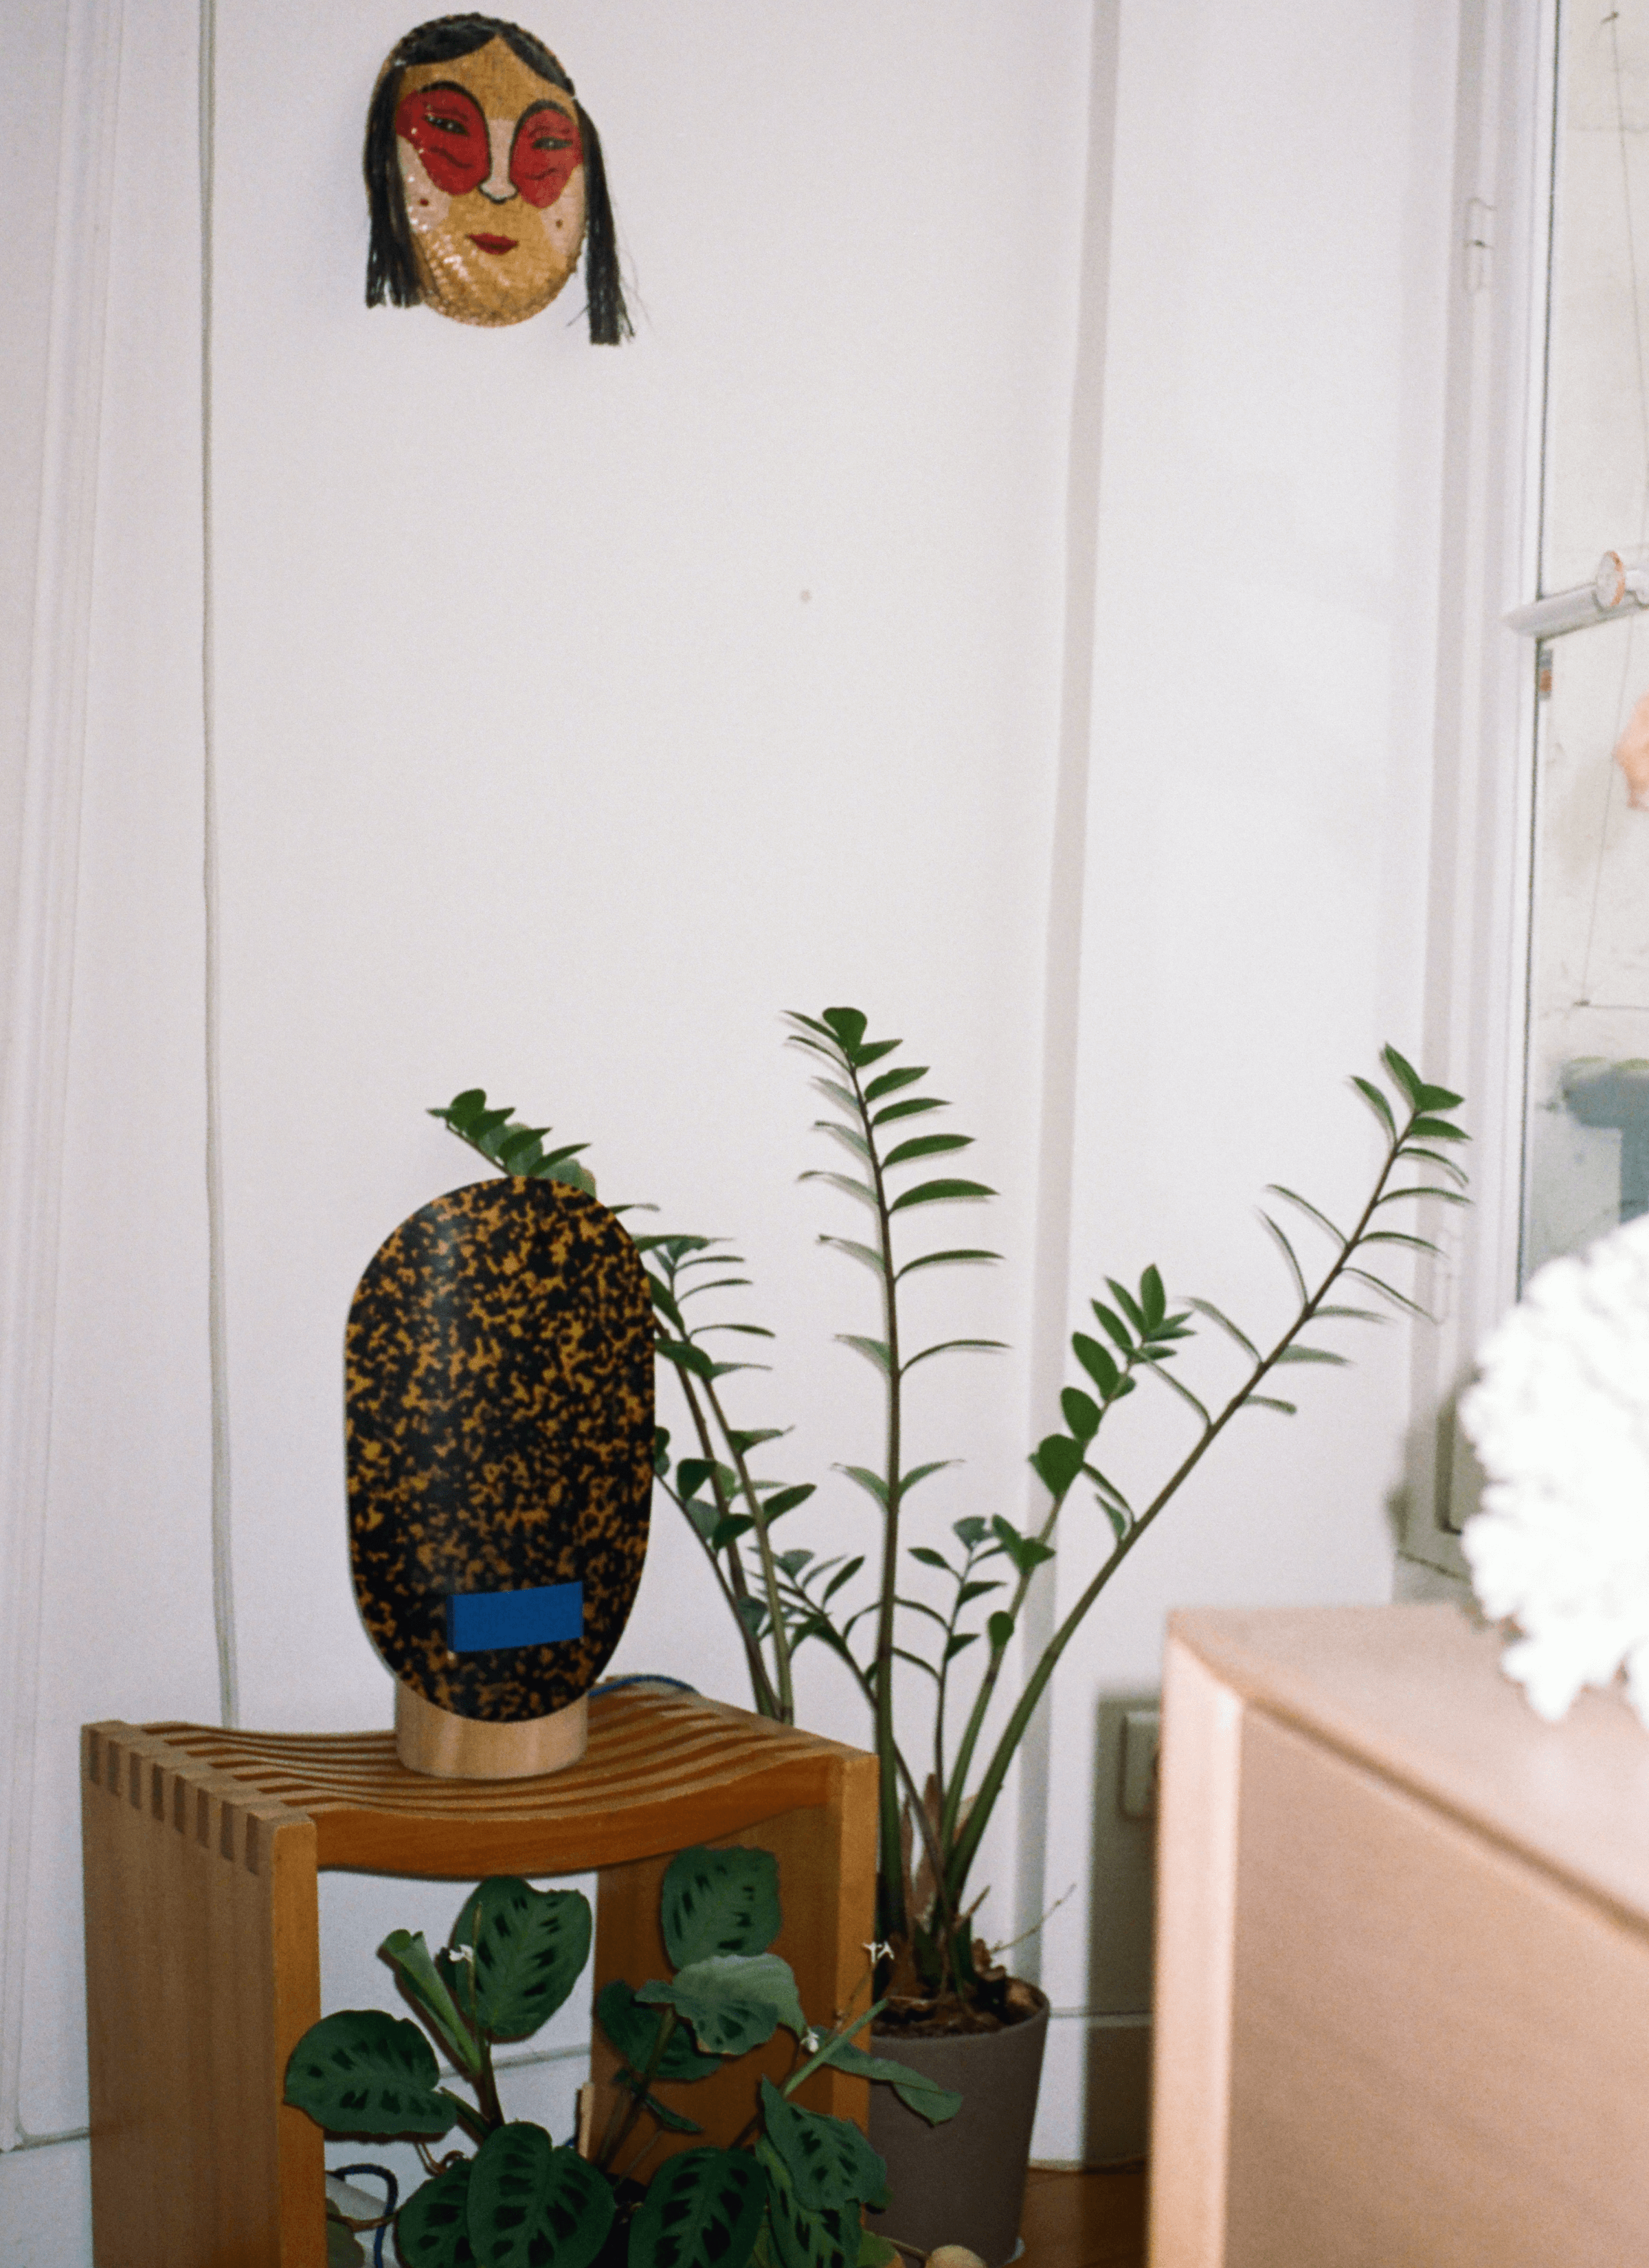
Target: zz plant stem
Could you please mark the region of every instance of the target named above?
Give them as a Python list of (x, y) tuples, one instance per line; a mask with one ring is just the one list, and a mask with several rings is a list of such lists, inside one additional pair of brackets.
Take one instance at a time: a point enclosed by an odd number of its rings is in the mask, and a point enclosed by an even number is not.
[[(1417, 1128), (1439, 1107), (1456, 1108), (1461, 1098), (1414, 1080), (1423, 1101), (1410, 1097), (1403, 1124), (1390, 1129), (1386, 1156), (1370, 1196), (1349, 1235), (1343, 1235), (1314, 1207), (1272, 1184), (1275, 1192), (1305, 1211), (1339, 1242), (1340, 1250), (1314, 1292), (1308, 1292), (1292, 1245), (1274, 1222), (1267, 1221), (1290, 1263), (1302, 1300), (1293, 1321), (1264, 1354), (1206, 1302), (1198, 1302), (1201, 1311), (1219, 1323), (1253, 1359), (1253, 1370), (1216, 1416), (1196, 1403), (1204, 1422), (1193, 1446), (1149, 1503), (1116, 1538), (1113, 1550), (1044, 1648), (995, 1746), (965, 1828), (956, 1833), (953, 1818), (947, 1820), (948, 1888), (953, 1906), (959, 1900), (1015, 1755), (1062, 1655), (1098, 1599), (1145, 1532), (1171, 1501), (1233, 1418), (1245, 1408), (1266, 1404), (1258, 1389), (1272, 1372), (1291, 1360), (1343, 1362), (1327, 1350), (1301, 1348), (1300, 1334), (1323, 1313), (1331, 1291), (1349, 1274), (1404, 1306), (1410, 1304), (1390, 1286), (1352, 1265), (1354, 1256), (1376, 1240), (1432, 1250), (1424, 1240), (1377, 1228), (1377, 1217), (1391, 1194), (1391, 1177), (1401, 1162), (1424, 1153), (1414, 1150)], [(1056, 1493), (1042, 1533), (1051, 1534), (1071, 1484)], [(1380, 1321), (1369, 1310), (1331, 1309), (1330, 1316)], [(1458, 1129), (1445, 1137), (1435, 1122), (1429, 1130), (1433, 1138), (1454, 1138)], [(1449, 1199), (1454, 1193), (1434, 1189), (1424, 1193)], [(1159, 1373), (1182, 1395), (1185, 1390), (1165, 1372)]]
[[(899, 1956), (909, 1951), (925, 1990), (953, 1990), (966, 1999), (988, 1992), (970, 1939), (968, 1882), (1017, 1752), (1060, 1660), (1105, 1587), (1240, 1410), (1263, 1407), (1292, 1416), (1295, 1405), (1263, 1390), (1286, 1365), (1342, 1365), (1346, 1358), (1303, 1336), (1315, 1322), (1383, 1320), (1373, 1309), (1334, 1303), (1329, 1295), (1348, 1280), (1412, 1313), (1418, 1304), (1366, 1265), (1379, 1247), (1436, 1251), (1425, 1238), (1380, 1226), (1388, 1204), (1421, 1197), (1459, 1204), (1464, 1175), (1435, 1145), (1466, 1138), (1450, 1116), (1461, 1098), (1423, 1080), (1394, 1049), (1384, 1051), (1384, 1069), (1403, 1107), (1400, 1123), (1381, 1088), (1358, 1078), (1353, 1085), (1381, 1123), (1385, 1149), (1372, 1190), (1348, 1233), (1297, 1192), (1272, 1184), (1273, 1193), (1333, 1241), (1334, 1258), (1313, 1290), (1287, 1233), (1270, 1213), (1261, 1215), (1287, 1264), (1297, 1299), (1293, 1314), (1266, 1352), (1210, 1302), (1196, 1299), (1172, 1313), (1159, 1270), (1148, 1267), (1136, 1293), (1108, 1278), (1110, 1300), (1092, 1303), (1103, 1340), (1074, 1334), (1071, 1348), (1097, 1395), (1069, 1386), (1060, 1397), (1068, 1431), (1047, 1437), (1031, 1460), (1049, 1496), (1041, 1523), (1025, 1534), (1005, 1518), (963, 1520), (953, 1524), (964, 1555), (960, 1566), (924, 1545), (908, 1555), (946, 1573), (956, 1587), (949, 1616), (901, 1591), (899, 1516), (909, 1487), (940, 1464), (904, 1472), (903, 1380), (917, 1361), (984, 1341), (944, 1341), (907, 1359), (899, 1354), (898, 1288), (913, 1266), (995, 1256), (972, 1251), (925, 1255), (900, 1267), (894, 1253), (894, 1215), (909, 1204), (988, 1197), (978, 1182), (932, 1182), (889, 1200), (887, 1169), (917, 1156), (962, 1146), (967, 1138), (932, 1136), (882, 1152), (879, 1128), (894, 1111), (944, 1107), (924, 1099), (877, 1110), (885, 1097), (926, 1077), (915, 1068), (862, 1076), (900, 1043), (868, 1041), (859, 1012), (837, 1008), (819, 1020), (793, 1016), (794, 1036), (830, 1068), (817, 1083), (844, 1119), (821, 1124), (863, 1160), (867, 1180), (836, 1173), (817, 1175), (873, 1208), (879, 1237), (874, 1250), (833, 1235), (822, 1241), (872, 1267), (879, 1278), (886, 1336), (880, 1342), (843, 1336), (884, 1373), (887, 1425), (887, 1466), (880, 1476), (844, 1469), (882, 1505), (882, 1549), (873, 1660), (858, 1665), (860, 1682), (874, 1710), (876, 1746), (882, 1765), (880, 1933), (894, 1946), (891, 1975), (902, 1984), (910, 1975)], [(1113, 1533), (1110, 1551), (1038, 1657), (1011, 1706), (976, 1787), (969, 1784), (1032, 1582), (1053, 1554), (1060, 1518), (1079, 1477), (1088, 1479)], [(1198, 1434), (1148, 1503), (1138, 1513), (1093, 1459), (1095, 1441), (1113, 1407), (1154, 1375), (1196, 1413)], [(1251, 1367), (1216, 1415), (1169, 1367), (1195, 1331), (1193, 1314), (1214, 1322), (1240, 1346)], [(918, 1793), (894, 1734), (894, 1663), (919, 1667), (934, 1681), (933, 1774), (928, 1793)], [(943, 1719), (952, 1660), (981, 1634), (988, 1639), (987, 1659), (953, 1762), (946, 1770)], [(821, 1635), (850, 1661), (855, 1614), (843, 1620), (804, 1572), (791, 1587), (799, 1635)], [(989, 1613), (983, 1632), (960, 1630), (961, 1608), (992, 1587), (975, 1579), (980, 1563), (999, 1555), (1014, 1574), (1008, 1605)], [(934, 1880), (924, 1911), (911, 1910), (895, 1793), (903, 1786), (906, 1814), (922, 1834)], [(922, 1616), (942, 1631), (937, 1666), (902, 1642), (899, 1613)], [(1422, 1182), (1399, 1188), (1393, 1178), (1404, 1163), (1422, 1169)]]
[[(1273, 1390), (1276, 1373), (1291, 1366), (1342, 1365), (1347, 1358), (1317, 1340), (1313, 1326), (1387, 1320), (1378, 1309), (1334, 1298), (1347, 1285), (1412, 1316), (1425, 1311), (1373, 1264), (1391, 1252), (1437, 1253), (1426, 1237), (1384, 1226), (1388, 1206), (1420, 1200), (1463, 1204), (1466, 1177), (1447, 1151), (1469, 1138), (1454, 1117), (1462, 1098), (1424, 1080), (1394, 1048), (1381, 1054), (1388, 1089), (1358, 1076), (1351, 1084), (1380, 1123), (1383, 1152), (1373, 1188), (1348, 1232), (1297, 1192), (1273, 1183), (1270, 1193), (1332, 1241), (1331, 1262), (1312, 1289), (1292, 1240), (1271, 1212), (1260, 1215), (1290, 1273), (1294, 1307), (1268, 1350), (1202, 1298), (1171, 1307), (1159, 1270), (1147, 1266), (1135, 1290), (1108, 1278), (1108, 1298), (1091, 1302), (1098, 1336), (1073, 1332), (1070, 1344), (1083, 1380), (1060, 1393), (1064, 1430), (1046, 1436), (1029, 1460), (1049, 1498), (1041, 1519), (1023, 1532), (1006, 1514), (970, 1513), (950, 1522), (961, 1557), (906, 1538), (910, 1494), (954, 1460), (905, 1464), (911, 1433), (905, 1382), (920, 1363), (1000, 1342), (947, 1337), (910, 1352), (901, 1292), (915, 1271), (990, 1263), (1000, 1256), (971, 1245), (900, 1254), (913, 1211), (990, 1199), (986, 1184), (953, 1176), (908, 1179), (908, 1170), (971, 1145), (968, 1135), (907, 1127), (950, 1106), (923, 1090), (926, 1067), (887, 1062), (903, 1042), (869, 1039), (864, 1012), (843, 1006), (788, 1018), (791, 1041), (813, 1058), (818, 1089), (836, 1114), (814, 1124), (849, 1152), (854, 1170), (809, 1172), (871, 1212), (873, 1242), (829, 1233), (819, 1240), (875, 1276), (881, 1336), (839, 1333), (881, 1380), (881, 1468), (838, 1467), (877, 1506), (880, 1549), (821, 1557), (806, 1548), (776, 1550), (771, 1529), (815, 1490), (755, 1476), (750, 1454), (778, 1433), (734, 1425), (718, 1391), (726, 1375), (755, 1366), (715, 1360), (704, 1342), (716, 1330), (772, 1336), (749, 1322), (692, 1322), (688, 1303), (706, 1292), (747, 1287), (722, 1240), (694, 1235), (637, 1236), (656, 1301), (658, 1353), (677, 1373), (700, 1454), (670, 1466), (667, 1433), (658, 1434), (654, 1462), (659, 1481), (693, 1528), (740, 1631), (757, 1709), (791, 1720), (796, 1652), (815, 1639), (846, 1667), (871, 1712), (880, 1768), (877, 1989), (953, 1992), (974, 2007), (1002, 2007), (1006, 1979), (983, 1963), (972, 1937), (968, 1881), (1018, 1749), (1062, 1659), (1100, 1596), (1240, 1410), (1296, 1411)], [(1026, 1604), (1082, 1480), (1111, 1532), (1104, 1560), (1036, 1658), (990, 1738)], [(1094, 1457), (1115, 1407), (1154, 1377), (1196, 1418), (1195, 1439), (1137, 1512)], [(477, 1088), (435, 1114), (501, 1169), (593, 1186), (573, 1146), (544, 1152), (541, 1130), (517, 1126)], [(1240, 1350), (1247, 1366), (1240, 1385), (1215, 1411), (1174, 1371), (1200, 1320), (1214, 1325)], [(901, 1676), (909, 1668), (931, 1682), (931, 1773), (923, 1786), (898, 1737)], [(946, 1753), (956, 1661), (983, 1639), (982, 1668), (953, 1757)], [(953, 1586), (947, 1612), (919, 1595), (906, 1573), (910, 1562)], [(913, 1875), (904, 1856), (907, 1836), (921, 1845), (924, 1869)], [(1000, 1593), (977, 1627), (963, 1617)], [(868, 1565), (873, 1587), (853, 1601)]]

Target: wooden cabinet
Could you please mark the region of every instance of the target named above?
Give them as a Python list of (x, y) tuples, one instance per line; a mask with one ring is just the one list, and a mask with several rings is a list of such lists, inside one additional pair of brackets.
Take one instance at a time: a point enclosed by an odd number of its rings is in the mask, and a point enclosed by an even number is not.
[[(82, 1763), (94, 2252), (98, 2268), (324, 2268), (322, 2137), (306, 2116), (280, 2103), (285, 2062), (298, 2036), (320, 2016), (316, 1869), (328, 1867), (462, 1879), (599, 1871), (594, 1984), (662, 1974), (657, 1891), (670, 1855), (696, 1843), (740, 1842), (771, 1849), (779, 1860), (784, 1926), (775, 1948), (795, 1969), (804, 2007), (828, 2019), (864, 1985), (873, 1921), (877, 1773), (874, 1757), (694, 1696), (624, 1688), (591, 1699), (589, 1749), (582, 1762), (550, 1778), (489, 1784), (422, 1778), (397, 1763), (392, 1734), (261, 1734), (185, 1725), (98, 1724), (84, 1729)], [(754, 2073), (731, 2069), (686, 2091), (710, 2140), (731, 2140), (750, 2110)], [(826, 2070), (804, 2092), (812, 2106), (865, 2122), (867, 2083)], [(755, 2058), (784, 2065), (785, 2042)]]
[(1621, 2268), (1649, 2260), (1649, 1737), (1617, 1695), (1586, 1694), (1562, 1727), (1543, 1726), (1498, 1668), (1501, 1641), (1446, 1606), (1182, 1614), (1171, 1626), (1165, 1689), (1150, 2259), (1159, 2268)]

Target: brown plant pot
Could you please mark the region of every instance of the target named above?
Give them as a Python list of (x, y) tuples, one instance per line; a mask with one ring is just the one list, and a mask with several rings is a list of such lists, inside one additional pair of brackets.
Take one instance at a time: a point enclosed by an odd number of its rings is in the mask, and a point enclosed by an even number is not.
[(900, 2102), (889, 2085), (872, 2086), (869, 2130), (872, 2145), (887, 2161), (891, 2202), (887, 2212), (866, 2215), (867, 2227), (927, 2253), (946, 2242), (968, 2246), (991, 2268), (1005, 2268), (1018, 2244), (1032, 2132), (1049, 2019), (1049, 2002), (1039, 1991), (1035, 2014), (1000, 2031), (911, 2038), (897, 2031), (875, 2034), (873, 2052), (909, 2065), (965, 2099), (954, 2118), (934, 2127)]

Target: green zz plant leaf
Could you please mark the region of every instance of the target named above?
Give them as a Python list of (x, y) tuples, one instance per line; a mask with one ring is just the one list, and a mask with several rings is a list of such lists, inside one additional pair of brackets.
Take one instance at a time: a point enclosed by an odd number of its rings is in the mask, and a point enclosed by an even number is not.
[(519, 2039), (538, 2029), (567, 1999), (587, 1961), (592, 1940), (592, 1915), (588, 1901), (577, 1890), (540, 1891), (519, 1878), (501, 1876), (485, 1880), (466, 1902), (453, 1932), (453, 1947), (472, 1949), (475, 2014), (497, 2039)]
[(587, 1144), (566, 1144), (547, 1152), (541, 1139), (549, 1128), (531, 1128), (512, 1119), (512, 1106), (489, 1107), (485, 1090), (477, 1088), (460, 1092), (447, 1104), (428, 1111), (489, 1161), (504, 1172), (519, 1177), (553, 1179), (594, 1196), (595, 1183), (588, 1170), (576, 1160)]
[(767, 2207), (769, 2183), (763, 2168), (747, 2152), (703, 2148), (685, 2152), (667, 2161), (653, 2178), (645, 2200), (631, 2225), (627, 2268), (742, 2268), (753, 2254)]
[(489, 2268), (588, 2268), (605, 2242), (615, 2212), (612, 2190), (606, 2176), (570, 2147), (556, 2147), (541, 2128), (525, 2122), (501, 2125), (487, 2138), (472, 2163), (467, 2199), (467, 2233), (475, 2257)]
[(423, 2183), (403, 2205), (394, 2224), (395, 2243), (405, 2268), (476, 2268), (476, 2257), (469, 2240), (467, 2220), (469, 2187), (474, 2160), (465, 2159)]
[(720, 1850), (696, 1847), (678, 1854), (667, 1869), (662, 1887), (660, 1927), (672, 1963), (679, 1970), (718, 1955), (750, 1955), (765, 1953), (778, 1935), (782, 1922), (777, 1863), (769, 1852), (741, 1848)]
[(286, 2071), (284, 2098), (331, 2133), (438, 2138), (450, 2131), (458, 2115), (458, 2102), (438, 2086), (438, 2070), (430, 2043), (416, 2023), (376, 2010), (341, 2011), (311, 2027), (292, 2052)]

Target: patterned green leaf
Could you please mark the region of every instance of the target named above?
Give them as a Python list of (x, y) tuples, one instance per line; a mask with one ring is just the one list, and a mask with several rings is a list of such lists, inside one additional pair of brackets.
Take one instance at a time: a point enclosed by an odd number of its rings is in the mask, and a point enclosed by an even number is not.
[(887, 2203), (887, 2166), (856, 2125), (844, 2119), (809, 2110), (789, 2102), (764, 2076), (758, 2088), (766, 2138), (783, 2161), (798, 2203), (810, 2211), (858, 2203), (880, 2210)]
[(376, 2010), (336, 2012), (309, 2029), (292, 2052), (285, 2075), (285, 2101), (306, 2111), (328, 2132), (379, 2136), (440, 2136), (449, 2132), (456, 2118), (457, 2104), (438, 2087), (438, 2069), (430, 2042), (417, 2024)]
[(446, 1976), (436, 1966), (422, 1933), (399, 1930), (390, 1933), (379, 1949), (380, 1955), (394, 1968), (405, 1991), (434, 2031), (456, 2066), (473, 2076), (481, 2069), (480, 2050), (464, 2021)]
[(394, 2222), (395, 2244), (407, 2268), (475, 2268), (475, 2256), (469, 2241), (467, 2228), (468, 2189), (474, 2160), (466, 2159), (426, 2182), (409, 2197)]
[(762, 1850), (693, 1848), (678, 1854), (666, 1871), (661, 1891), (661, 1928), (672, 1965), (681, 1969), (716, 1955), (765, 1954), (782, 1927), (777, 1864), (771, 1853)]
[(753, 2250), (767, 2205), (769, 2184), (765, 2169), (747, 2152), (704, 2148), (682, 2153), (668, 2160), (654, 2176), (643, 2205), (631, 2224), (627, 2268), (742, 2268)]
[(809, 2210), (797, 2198), (782, 2160), (765, 2138), (756, 2144), (756, 2155), (769, 2176), (768, 2227), (776, 2268), (857, 2268), (861, 2228), (859, 2207), (850, 2205)]
[[(659, 2026), (664, 2021), (662, 2014), (639, 2005), (634, 1990), (622, 1980), (612, 1980), (602, 1989), (596, 2000), (596, 2018), (611, 2044), (637, 2074), (648, 2069)], [(719, 2058), (698, 2054), (686, 2029), (677, 2028), (668, 2042), (655, 2077), (670, 2082), (692, 2082), (707, 2077), (723, 2067)]]
[(672, 2006), (696, 2033), (702, 2051), (732, 2056), (765, 2043), (782, 2023), (800, 2037), (808, 2029), (789, 1964), (775, 1955), (765, 1953), (753, 1956), (718, 1955), (683, 1966), (670, 1983), (654, 1980), (644, 1985), (636, 1997), (646, 2006)]
[(490, 2268), (587, 2268), (602, 2247), (614, 2217), (614, 2195), (607, 2177), (569, 2146), (556, 2147), (541, 2127), (520, 2122), (503, 2125), (488, 2137), (473, 2161), (467, 2205), (468, 2234), (475, 2255)]
[(453, 1944), (474, 1947), (477, 2014), (495, 2037), (517, 2040), (538, 2029), (570, 1997), (588, 1957), (592, 1936), (592, 1910), (581, 1892), (571, 1889), (538, 1890), (519, 1878), (496, 1875), (482, 1882), (466, 1904), (453, 1931)]

